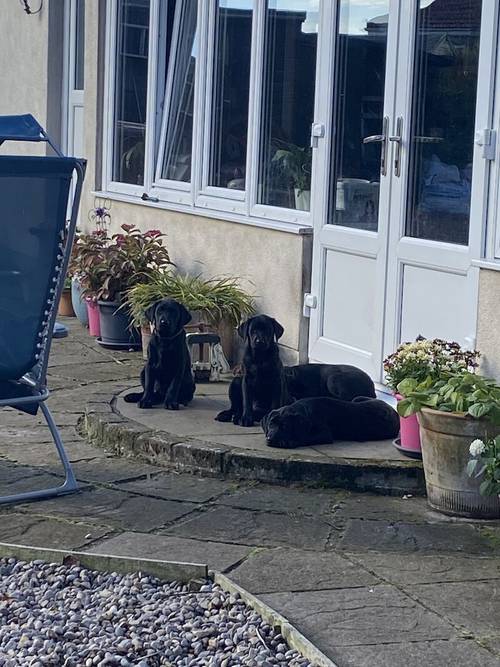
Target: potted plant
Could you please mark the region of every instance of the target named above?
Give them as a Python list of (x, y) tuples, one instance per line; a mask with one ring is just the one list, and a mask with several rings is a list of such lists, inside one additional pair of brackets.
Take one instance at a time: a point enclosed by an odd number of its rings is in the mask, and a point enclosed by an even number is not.
[(155, 302), (164, 298), (172, 298), (183, 304), (194, 316), (193, 329), (203, 324), (219, 332), (224, 352), (229, 359), (232, 355), (232, 338), (234, 329), (242, 319), (254, 312), (253, 298), (241, 288), (237, 279), (229, 277), (211, 278), (204, 278), (199, 275), (184, 275), (170, 271), (156, 273), (148, 283), (137, 284), (128, 291), (127, 298), (134, 324), (141, 327), (146, 339), (150, 334), (149, 323), (145, 315), (146, 310)]
[[(83, 298), (85, 302), (90, 335), (100, 336), (100, 327), (99, 312), (97, 306), (97, 294), (102, 282), (102, 274), (100, 268), (104, 258), (109, 240), (105, 229), (97, 229), (89, 234), (79, 234), (72, 250), (70, 265), (70, 272), (73, 276), (73, 282), (72, 287), (75, 305), (79, 306)], [(81, 322), (84, 317), (79, 317)]]
[(61, 316), (75, 317), (75, 313), (72, 305), (71, 292), (71, 276), (66, 276), (63, 289), (60, 300), (58, 310), (58, 315)]
[(99, 285), (96, 296), (100, 316), (101, 332), (100, 342), (104, 345), (123, 347), (133, 346), (140, 347), (140, 337), (132, 322), (128, 306), (125, 300), (126, 292), (139, 283), (147, 283), (172, 264), (167, 248), (163, 244), (164, 234), (157, 230), (150, 230), (143, 233), (135, 225), (123, 224), (119, 233), (113, 235), (106, 247), (101, 260), (96, 266)]
[(295, 207), (297, 210), (310, 211), (311, 176), (312, 162), (312, 150), (309, 146), (305, 147), (298, 146), (292, 143), (278, 142), (277, 149), (272, 159), (273, 162), (278, 164), (284, 173), (291, 182), (294, 189), (295, 201)]
[(406, 397), (398, 403), (398, 413), (405, 417), (418, 412), (423, 460), (428, 499), (431, 506), (444, 513), (474, 518), (500, 518), (500, 499), (496, 496), (485, 496), (481, 494), (481, 486), (484, 480), (484, 470), (477, 477), (470, 477), (469, 461), (471, 440), (487, 441), (497, 436), (500, 422), (500, 386), (493, 380), (462, 370), (443, 374), (437, 379), (429, 377), (422, 382), (412, 379), (403, 380), (397, 387)]
[[(443, 373), (464, 370), (472, 371), (477, 367), (479, 354), (477, 351), (471, 351), (463, 350), (458, 343), (437, 339), (429, 340), (419, 336), (416, 341), (401, 344), (396, 351), (384, 360), (384, 367), (386, 384), (393, 392), (397, 401), (404, 399), (402, 393), (398, 388), (403, 380), (413, 380), (419, 383), (429, 378), (438, 379)], [(406, 417), (400, 417), (400, 435), (399, 442), (395, 441), (396, 447), (406, 455), (420, 457), (421, 453), (419, 426), (416, 413)]]
[(477, 478), (481, 478), (479, 490), (482, 495), (487, 496), (495, 496), (500, 498), (500, 434), (495, 437), (487, 438), (484, 441), (480, 439), (476, 439), (470, 444), (469, 451), (470, 456), (472, 457), (467, 466), (467, 471), (470, 477)]

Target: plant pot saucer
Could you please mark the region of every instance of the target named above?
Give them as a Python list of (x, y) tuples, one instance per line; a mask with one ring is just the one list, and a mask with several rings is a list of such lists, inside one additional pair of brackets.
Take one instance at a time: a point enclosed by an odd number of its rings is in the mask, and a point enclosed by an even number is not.
[(140, 343), (132, 343), (134, 342), (126, 343), (117, 343), (110, 341), (103, 341), (101, 337), (96, 337), (96, 342), (103, 347), (112, 349), (121, 350), (140, 350), (142, 346)]
[(418, 460), (422, 460), (422, 455), (421, 451), (410, 449), (403, 448), (400, 443), (400, 438), (396, 438), (393, 442), (394, 447), (400, 452), (406, 456)]

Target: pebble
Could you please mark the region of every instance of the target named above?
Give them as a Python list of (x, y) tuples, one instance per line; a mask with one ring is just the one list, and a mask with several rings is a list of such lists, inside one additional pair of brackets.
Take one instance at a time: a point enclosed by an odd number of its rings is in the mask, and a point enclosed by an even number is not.
[(0, 558), (0, 590), (4, 591), (4, 598), (0, 598), (0, 657), (0, 665), (8, 667), (39, 667), (59, 665), (65, 667), (229, 667), (236, 665), (243, 667), (314, 667), (296, 651), (289, 648), (282, 636), (242, 601), (238, 593), (228, 594), (215, 584), (207, 582), (197, 591), (177, 582), (166, 583), (140, 573), (124, 575), (91, 571), (74, 564), (63, 565), (49, 564), (39, 560), (27, 563), (13, 559)]

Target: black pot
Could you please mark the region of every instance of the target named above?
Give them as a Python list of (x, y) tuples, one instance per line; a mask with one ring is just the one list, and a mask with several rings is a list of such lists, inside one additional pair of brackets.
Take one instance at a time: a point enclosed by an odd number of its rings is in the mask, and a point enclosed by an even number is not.
[(131, 326), (131, 317), (129, 311), (126, 307), (121, 307), (120, 302), (98, 301), (100, 317), (100, 324), (101, 336), (98, 342), (102, 344), (112, 347), (128, 348), (132, 347), (140, 349), (141, 345), (141, 336), (138, 328)]

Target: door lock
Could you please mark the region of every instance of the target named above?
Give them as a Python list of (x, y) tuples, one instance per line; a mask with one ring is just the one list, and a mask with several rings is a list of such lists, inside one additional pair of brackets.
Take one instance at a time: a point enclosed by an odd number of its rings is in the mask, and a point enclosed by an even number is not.
[(317, 148), (318, 144), (318, 139), (325, 137), (325, 127), (323, 123), (318, 123), (316, 122), (311, 124), (311, 143), (310, 141), (311, 148)]
[(389, 141), (396, 143), (394, 161), (394, 175), (399, 177), (401, 172), (401, 157), (402, 137), (403, 119), (401, 116), (396, 119), (396, 135), (389, 137)]

